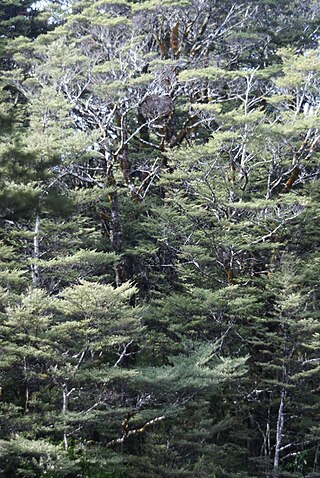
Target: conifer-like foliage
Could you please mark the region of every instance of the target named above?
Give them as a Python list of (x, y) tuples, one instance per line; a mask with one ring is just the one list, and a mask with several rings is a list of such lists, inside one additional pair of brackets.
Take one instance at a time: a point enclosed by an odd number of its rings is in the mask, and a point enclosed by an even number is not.
[(320, 17), (319, 2), (210, 0), (61, 0), (36, 2), (2, 1), (0, 8), (0, 61), (2, 66), (0, 100), (0, 475), (9, 478), (210, 478), (317, 477), (320, 471), (319, 375), (320, 371), (319, 264), (319, 173), (320, 65), (318, 28)]

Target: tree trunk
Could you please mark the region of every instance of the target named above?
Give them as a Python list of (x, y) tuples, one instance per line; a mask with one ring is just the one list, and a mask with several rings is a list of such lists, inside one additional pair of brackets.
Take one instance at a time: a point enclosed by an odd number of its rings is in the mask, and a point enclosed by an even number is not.
[[(33, 259), (35, 259), (35, 261), (39, 259), (39, 239), (40, 219), (39, 214), (37, 214), (36, 217), (34, 233), (33, 244)], [(34, 287), (38, 287), (40, 284), (40, 278), (39, 267), (37, 263), (36, 262), (31, 265), (32, 278), (32, 282), (34, 286)]]
[(122, 231), (120, 211), (119, 204), (118, 195), (117, 191), (110, 194), (111, 208), (111, 216), (112, 222), (111, 239), (112, 247), (113, 251), (117, 252), (121, 252), (122, 242)]
[(29, 410), (29, 404), (30, 396), (28, 380), (27, 374), (28, 370), (27, 361), (26, 357), (24, 357), (24, 367), (23, 365), (24, 371), (26, 385), (25, 392), (25, 412), (26, 414)]
[(286, 393), (285, 389), (281, 389), (280, 402), (278, 412), (277, 424), (276, 433), (276, 437), (275, 450), (273, 468), (273, 472), (272, 476), (275, 478), (279, 478), (279, 468), (280, 450), (282, 439), (283, 432), (284, 428), (284, 412)]
[[(114, 191), (108, 194), (110, 205), (110, 213), (111, 217), (110, 224), (110, 238), (112, 249), (115, 253), (120, 253), (122, 246), (122, 228), (120, 210), (118, 193), (116, 189), (116, 182), (114, 178), (113, 171), (113, 163), (111, 155), (106, 149), (104, 153), (105, 157), (105, 165), (107, 180), (108, 187), (114, 187)], [(122, 275), (121, 270), (121, 266), (117, 264), (116, 269), (116, 276), (115, 280), (117, 286), (121, 285), (122, 281), (121, 277)], [(128, 166), (126, 163), (125, 167), (126, 175), (128, 171)]]
[(65, 416), (68, 410), (68, 399), (69, 395), (68, 390), (68, 386), (65, 382), (62, 386), (63, 398), (62, 413), (64, 416), (64, 428), (63, 435), (64, 449), (67, 450), (68, 450), (68, 437), (66, 427), (66, 423)]

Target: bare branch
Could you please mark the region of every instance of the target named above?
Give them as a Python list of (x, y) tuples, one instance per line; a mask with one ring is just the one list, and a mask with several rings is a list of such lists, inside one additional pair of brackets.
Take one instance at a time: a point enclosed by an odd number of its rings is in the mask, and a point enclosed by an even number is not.
[(167, 418), (163, 415), (164, 416), (160, 416), (148, 421), (140, 428), (133, 429), (125, 432), (122, 436), (107, 443), (106, 447), (110, 447), (117, 444), (124, 443), (125, 440), (129, 437), (136, 434), (140, 433), (144, 433), (146, 429), (155, 424)]
[(129, 347), (133, 342), (133, 340), (127, 343), (127, 344), (123, 346), (123, 350), (120, 355), (118, 359), (114, 365), (114, 367), (117, 367), (122, 364), (123, 361), (126, 356), (131, 355), (127, 353)]

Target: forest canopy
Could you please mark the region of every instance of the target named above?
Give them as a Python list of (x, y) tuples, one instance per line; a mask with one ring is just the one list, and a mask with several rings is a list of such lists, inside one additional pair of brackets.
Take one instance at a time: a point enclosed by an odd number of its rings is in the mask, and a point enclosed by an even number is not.
[(5, 478), (317, 478), (320, 473), (320, 411), (319, 388), (320, 366), (319, 268), (320, 212), (320, 95), (319, 2), (311, 0), (69, 0), (35, 1), (1, 0), (0, 15), (0, 474)]

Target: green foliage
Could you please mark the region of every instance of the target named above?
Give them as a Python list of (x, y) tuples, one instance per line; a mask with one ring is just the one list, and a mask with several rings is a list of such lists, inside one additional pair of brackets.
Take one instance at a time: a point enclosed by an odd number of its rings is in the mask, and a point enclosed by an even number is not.
[(318, 2), (278, 1), (209, 1), (61, 0), (34, 5), (30, 2), (3, 1), (0, 7), (0, 54), (2, 69), (0, 100), (0, 399), (0, 472), (1, 476), (43, 478), (235, 477), (318, 476), (319, 406), (317, 397), (319, 373), (319, 93), (320, 75), (317, 28), (320, 12)]

